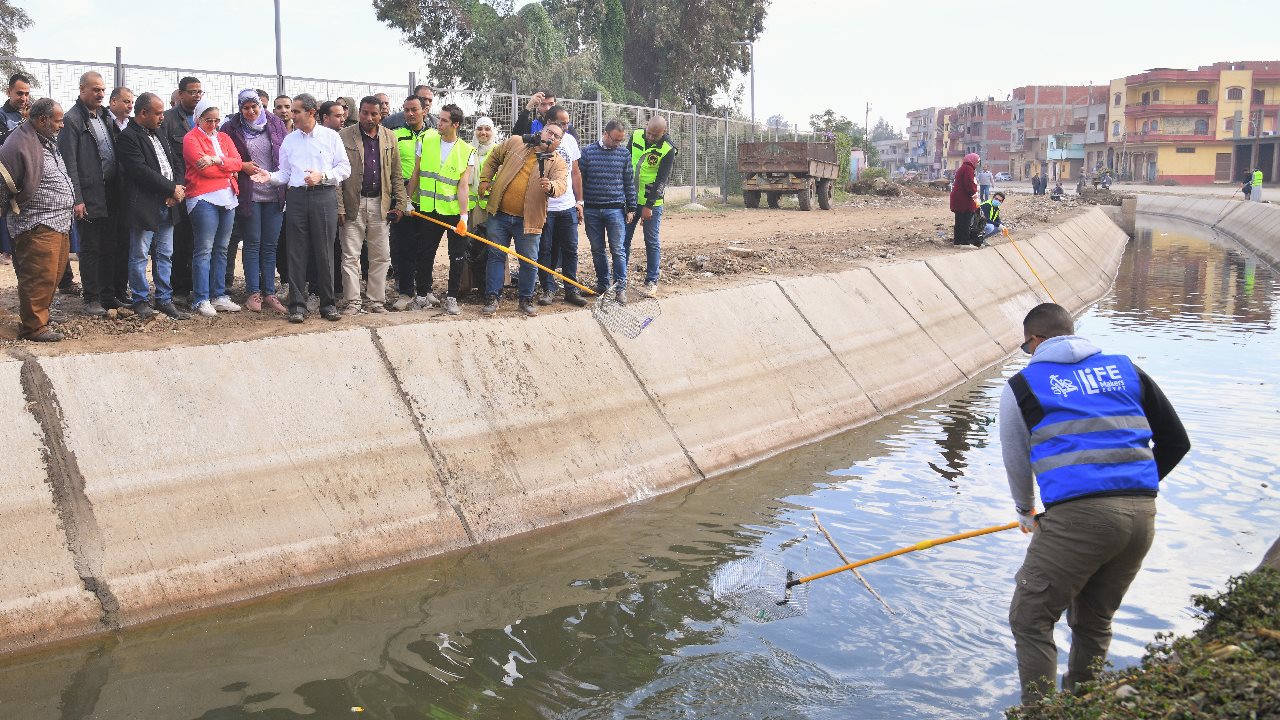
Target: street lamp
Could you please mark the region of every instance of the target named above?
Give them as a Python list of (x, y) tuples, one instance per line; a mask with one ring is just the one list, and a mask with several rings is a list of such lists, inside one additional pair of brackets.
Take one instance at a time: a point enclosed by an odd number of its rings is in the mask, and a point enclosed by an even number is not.
[(284, 81), (282, 67), (281, 19), (281, 13), (280, 0), (275, 0), (274, 5), (275, 41), (275, 54), (277, 77), (277, 94), (282, 96), (285, 92)]
[(754, 135), (756, 124), (754, 86), (755, 73), (754, 72), (754, 44), (750, 41), (734, 41), (733, 45), (745, 46), (749, 48), (750, 58), (750, 76), (751, 116), (752, 130)]

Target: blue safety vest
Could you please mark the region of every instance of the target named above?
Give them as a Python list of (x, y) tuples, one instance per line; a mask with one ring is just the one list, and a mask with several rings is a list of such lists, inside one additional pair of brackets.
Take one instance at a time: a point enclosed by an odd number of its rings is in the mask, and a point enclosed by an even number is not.
[(1127, 356), (1096, 354), (1072, 364), (1033, 362), (1010, 381), (1030, 431), (1030, 460), (1045, 506), (1087, 495), (1124, 494), (1155, 495), (1160, 478), (1150, 445), (1152, 433), (1142, 407), (1142, 387), (1137, 370)]

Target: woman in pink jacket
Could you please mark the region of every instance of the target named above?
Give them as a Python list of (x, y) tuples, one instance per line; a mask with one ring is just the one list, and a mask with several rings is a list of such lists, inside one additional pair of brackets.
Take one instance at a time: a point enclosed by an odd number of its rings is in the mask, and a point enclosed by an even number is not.
[(215, 316), (218, 310), (234, 312), (242, 309), (227, 296), (225, 280), (228, 241), (231, 235), (238, 192), (237, 174), (243, 170), (252, 174), (258, 170), (253, 164), (243, 162), (230, 137), (218, 130), (221, 120), (220, 110), (205, 97), (194, 109), (195, 127), (183, 138), (183, 153), (186, 166), (185, 202), (192, 224), (194, 246), (192, 264), (193, 309), (205, 318)]

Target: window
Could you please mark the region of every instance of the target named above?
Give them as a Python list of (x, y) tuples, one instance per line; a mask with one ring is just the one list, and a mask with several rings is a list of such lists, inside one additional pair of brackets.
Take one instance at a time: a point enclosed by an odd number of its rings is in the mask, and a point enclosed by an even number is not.
[(1152, 100), (1157, 102), (1161, 99), (1161, 94), (1159, 90), (1154, 90), (1152, 93)]
[(1118, 92), (1114, 94), (1113, 102), (1114, 106), (1120, 106), (1122, 103), (1122, 94)]
[(1252, 92), (1252, 104), (1264, 104), (1265, 95), (1263, 89), (1253, 89)]
[(1158, 129), (1158, 120), (1152, 119), (1150, 122), (1150, 130), (1154, 132)]
[(1151, 97), (1149, 92), (1143, 92), (1141, 98), (1141, 105), (1149, 105)]
[(1194, 134), (1199, 135), (1208, 135), (1208, 121), (1204, 119), (1195, 120), (1194, 129)]
[(1243, 100), (1243, 88), (1239, 87), (1234, 87), (1232, 88), (1228, 88), (1227, 93), (1227, 101), (1238, 101)]
[(1208, 90), (1199, 90), (1197, 93), (1196, 100), (1197, 104), (1209, 104), (1209, 94)]
[(1175, 152), (1179, 154), (1191, 154), (1196, 152), (1196, 147), (1177, 147)]
[(1112, 137), (1120, 137), (1120, 121), (1113, 121), (1112, 126)]
[(1231, 132), (1235, 130), (1235, 125), (1234, 118), (1226, 118), (1224, 122), (1224, 130), (1227, 132)]
[(1142, 134), (1147, 132), (1149, 128), (1149, 124), (1147, 121), (1143, 121), (1141, 128), (1141, 130)]

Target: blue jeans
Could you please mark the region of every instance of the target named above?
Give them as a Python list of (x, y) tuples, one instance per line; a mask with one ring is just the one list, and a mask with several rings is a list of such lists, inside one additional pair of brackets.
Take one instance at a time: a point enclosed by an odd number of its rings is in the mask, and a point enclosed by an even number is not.
[(174, 229), (172, 214), (178, 210), (165, 207), (161, 209), (157, 231), (130, 229), (130, 243), (128, 259), (129, 281), (132, 303), (146, 302), (150, 296), (146, 272), (149, 255), (153, 261), (153, 277), (155, 285), (155, 302), (159, 304), (170, 302), (172, 298), (171, 278)]
[[(643, 232), (646, 254), (646, 263), (645, 284), (655, 283), (659, 280), (660, 258), (660, 228), (663, 211), (663, 206), (651, 207), (652, 213), (651, 219), (643, 222)], [(627, 226), (625, 246), (626, 260), (630, 260), (632, 240), (637, 224), (641, 223), (640, 211), (637, 211), (635, 220)]]
[[(487, 220), (485, 224), (487, 239), (500, 246), (509, 247), (514, 239), (516, 252), (532, 260), (537, 256), (540, 242), (540, 235), (532, 233), (525, 235), (523, 218), (499, 212)], [(485, 292), (487, 296), (499, 296), (505, 279), (506, 254), (494, 248), (489, 248), (486, 271), (486, 283)], [(531, 300), (536, 289), (537, 269), (532, 265), (520, 260), (519, 265), (518, 294), (521, 300)]]
[(276, 202), (250, 202), (250, 215), (241, 218), (241, 233), (243, 245), (242, 258), (247, 294), (262, 293), (270, 296), (276, 294), (275, 272), (278, 243), (283, 223), (283, 210), (281, 204)]
[[(538, 263), (554, 269), (560, 267), (563, 274), (571, 279), (577, 280), (578, 256), (578, 237), (577, 233), (578, 221), (577, 208), (571, 208), (567, 210), (548, 212), (547, 219), (540, 240)], [(543, 291), (554, 292), (556, 288), (556, 278), (548, 272), (538, 271)]]
[(980, 185), (980, 200), (984, 202), (990, 198), (991, 190), (991, 185)]
[(234, 209), (220, 207), (200, 199), (190, 213), (193, 235), (192, 279), (193, 297), (193, 307), (201, 302), (226, 295), (225, 279), (227, 248), (234, 219)]
[[(624, 212), (621, 208), (587, 208), (584, 212), (586, 231), (592, 250), (592, 256), (597, 278), (596, 287), (597, 291), (603, 291), (615, 285), (625, 286), (627, 277), (627, 259), (624, 239), (626, 226)], [(606, 236), (608, 241), (609, 251), (605, 250)], [(612, 262), (612, 275), (610, 271), (610, 258)]]

